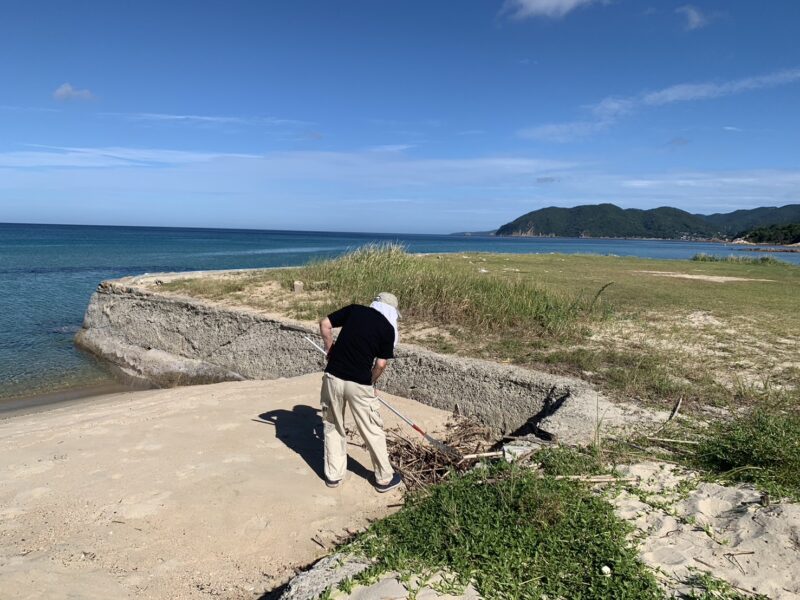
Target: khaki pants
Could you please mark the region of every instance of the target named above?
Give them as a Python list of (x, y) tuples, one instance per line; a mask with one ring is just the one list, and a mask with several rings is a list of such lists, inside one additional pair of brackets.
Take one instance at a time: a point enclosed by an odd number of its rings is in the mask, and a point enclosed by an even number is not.
[(324, 373), (321, 394), (321, 402), (324, 425), (324, 471), (328, 480), (337, 481), (344, 478), (347, 462), (347, 442), (345, 428), (345, 406), (349, 405), (359, 433), (366, 444), (371, 457), (376, 481), (381, 484), (389, 483), (394, 473), (389, 461), (383, 424), (379, 411), (379, 402), (375, 396), (372, 386), (360, 384), (338, 378), (328, 373)]

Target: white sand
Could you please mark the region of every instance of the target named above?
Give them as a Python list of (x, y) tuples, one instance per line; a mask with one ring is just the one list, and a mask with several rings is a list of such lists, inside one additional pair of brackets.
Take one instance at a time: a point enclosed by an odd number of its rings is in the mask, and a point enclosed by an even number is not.
[(686, 279), (713, 282), (717, 283), (738, 282), (774, 282), (774, 280), (755, 278), (747, 278), (731, 276), (714, 276), (662, 271), (644, 270), (634, 271), (636, 272), (656, 276)]
[[(372, 469), (366, 451), (351, 444), (351, 474), (340, 489), (328, 489), (320, 477), (322, 460), (321, 423), (318, 413), (319, 374), (281, 380), (240, 382), (120, 394), (0, 421), (0, 596), (5, 600), (28, 598), (166, 598), (251, 598), (285, 580), (293, 571), (327, 553), (312, 537), (327, 546), (339, 535), (365, 527), (370, 520), (387, 514), (401, 499), (400, 492), (378, 495), (366, 479)], [(447, 414), (417, 402), (386, 396), (431, 431), (445, 422)], [(399, 426), (397, 419), (383, 410), (387, 426)]]
[[(643, 535), (639, 547), (643, 562), (659, 570), (669, 588), (685, 592), (689, 588), (682, 583), (692, 574), (692, 570), (708, 572), (746, 592), (757, 593), (776, 599), (800, 599), (800, 506), (793, 504), (775, 504), (765, 507), (760, 504), (761, 494), (746, 487), (730, 487), (698, 482), (696, 477), (664, 464), (645, 463), (623, 468), (629, 474), (643, 478), (639, 488), (648, 493), (645, 501), (626, 491), (613, 500), (619, 515), (633, 522)], [(686, 478), (700, 484), (687, 493), (681, 494), (678, 484)]]

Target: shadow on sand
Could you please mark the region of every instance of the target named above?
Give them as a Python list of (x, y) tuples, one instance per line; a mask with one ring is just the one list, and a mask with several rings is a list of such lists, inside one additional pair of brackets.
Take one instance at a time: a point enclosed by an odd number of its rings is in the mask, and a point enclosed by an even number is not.
[[(254, 421), (274, 425), (276, 438), (282, 442), (302, 458), (319, 478), (324, 480), (324, 452), (323, 443), (324, 435), (323, 423), (319, 410), (307, 405), (295, 405), (291, 411), (283, 409), (277, 409), (260, 414)], [(372, 472), (348, 455), (347, 469), (352, 473), (371, 482)]]

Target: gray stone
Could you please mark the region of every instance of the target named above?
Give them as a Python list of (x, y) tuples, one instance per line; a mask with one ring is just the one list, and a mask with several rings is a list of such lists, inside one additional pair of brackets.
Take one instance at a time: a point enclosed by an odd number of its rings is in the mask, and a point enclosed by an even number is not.
[(396, 577), (393, 576), (384, 578), (372, 585), (354, 590), (354, 592), (346, 597), (350, 600), (403, 600), (409, 597), (409, 591), (399, 581)]
[(334, 554), (315, 563), (311, 569), (298, 575), (291, 580), (279, 600), (315, 600), (329, 588), (335, 588), (345, 579), (354, 577), (370, 566), (371, 562), (364, 558), (348, 556), (340, 554)]

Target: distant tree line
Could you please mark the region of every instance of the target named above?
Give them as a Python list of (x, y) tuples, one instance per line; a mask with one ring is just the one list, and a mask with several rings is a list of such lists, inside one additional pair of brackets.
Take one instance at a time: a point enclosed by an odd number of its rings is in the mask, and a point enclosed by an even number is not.
[(757, 228), (743, 233), (738, 236), (750, 242), (781, 245), (800, 244), (800, 222), (782, 225), (775, 225)]

